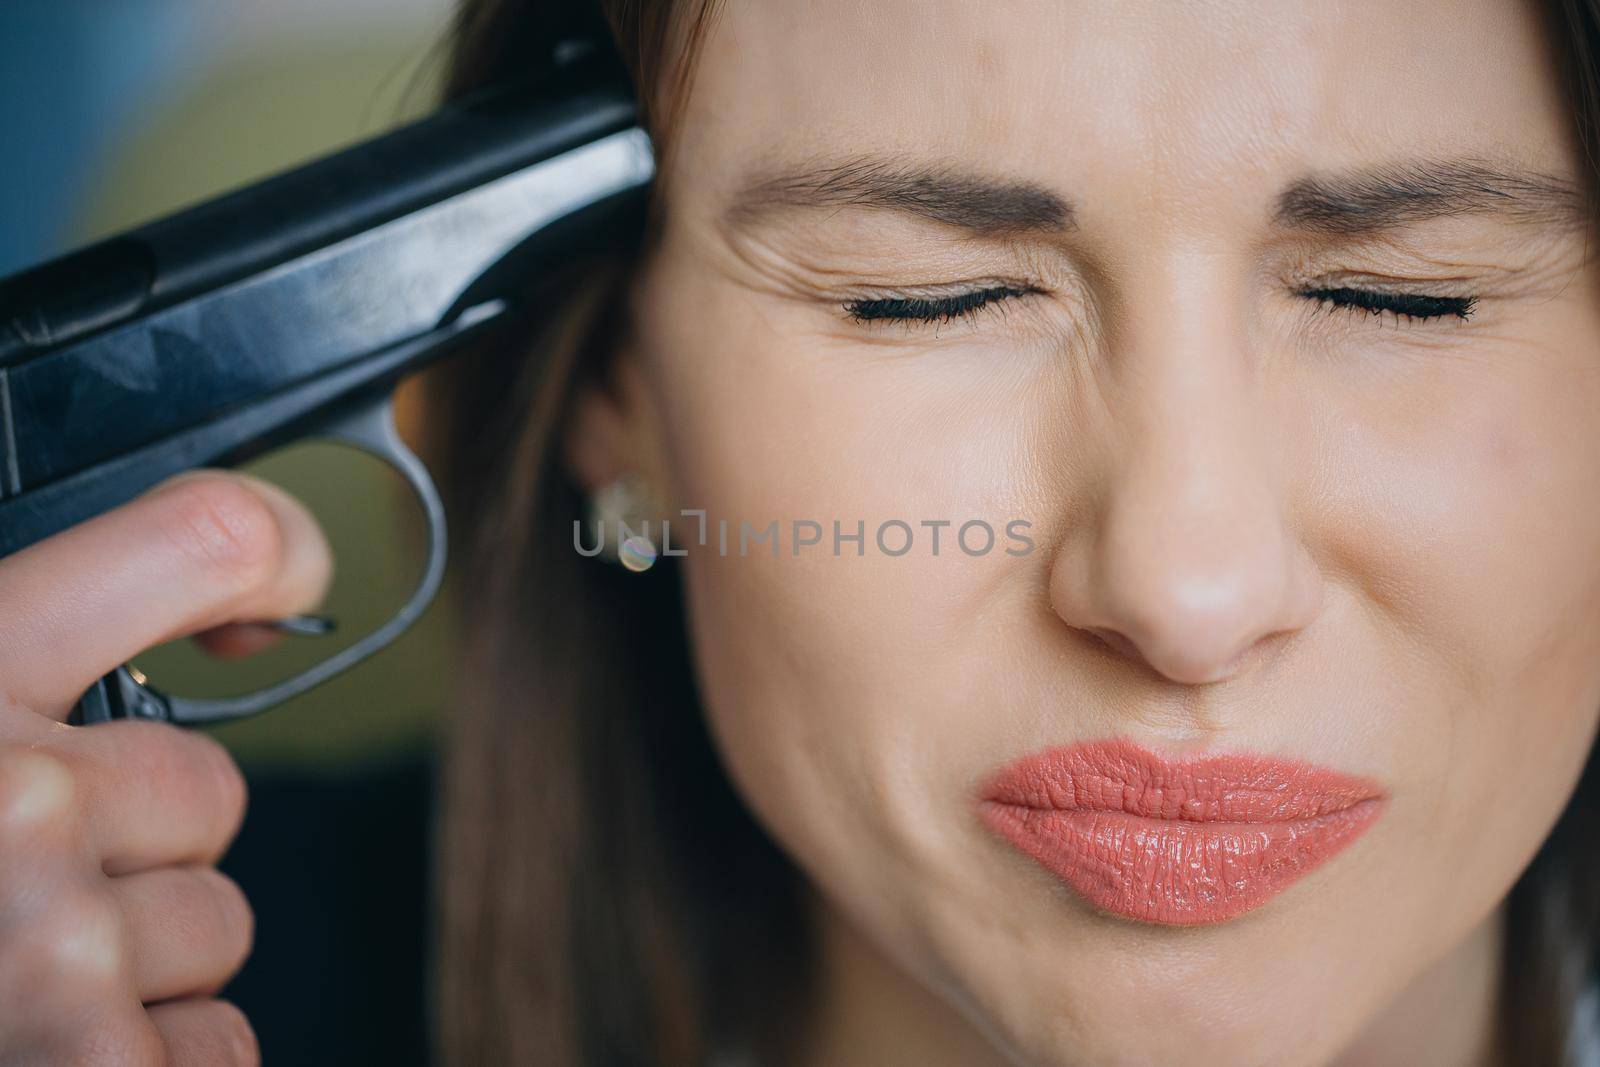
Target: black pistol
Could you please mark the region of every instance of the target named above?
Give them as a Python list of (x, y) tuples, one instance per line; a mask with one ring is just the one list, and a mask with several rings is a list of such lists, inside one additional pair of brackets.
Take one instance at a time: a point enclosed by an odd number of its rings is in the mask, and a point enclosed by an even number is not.
[(232, 466), (294, 439), (330, 437), (389, 461), (408, 481), (424, 509), (430, 534), (427, 564), (415, 592), (391, 620), (303, 673), (256, 692), (220, 700), (191, 700), (159, 692), (127, 665), (100, 679), (75, 707), (71, 721), (85, 723), (132, 717), (192, 724), (232, 719), (270, 708), (339, 673), (390, 643), (421, 613), (438, 589), (447, 555), (443, 508), (426, 469), (395, 434), (391, 401), (398, 378), (495, 327), (536, 272), (558, 266), (586, 244), (638, 229), (655, 163), (623, 67), (596, 45), (573, 41), (553, 71), (535, 80), (478, 91), (420, 122), (0, 281), (0, 558), (125, 501), (170, 475), (197, 466)]

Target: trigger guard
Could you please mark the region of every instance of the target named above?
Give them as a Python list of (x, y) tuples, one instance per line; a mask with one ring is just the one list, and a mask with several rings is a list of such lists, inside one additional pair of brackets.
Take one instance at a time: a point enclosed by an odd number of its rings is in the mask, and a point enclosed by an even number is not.
[(427, 561), (421, 579), (404, 605), (389, 620), (340, 651), (300, 673), (266, 688), (230, 698), (194, 699), (171, 696), (133, 679), (118, 675), (124, 703), (162, 708), (167, 720), (181, 724), (215, 723), (241, 718), (272, 708), (330, 679), (385, 648), (409, 628), (433, 600), (442, 581), (447, 557), (447, 532), (442, 502), (425, 466), (400, 439), (393, 417), (392, 394), (383, 394), (344, 404), (311, 426), (301, 440), (325, 439), (345, 444), (381, 458), (405, 478), (423, 509), (429, 537)]

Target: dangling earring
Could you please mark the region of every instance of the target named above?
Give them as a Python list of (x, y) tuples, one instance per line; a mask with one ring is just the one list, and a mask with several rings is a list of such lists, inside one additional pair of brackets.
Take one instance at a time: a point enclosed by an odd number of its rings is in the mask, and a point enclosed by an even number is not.
[(634, 572), (643, 572), (653, 566), (658, 557), (658, 548), (650, 532), (652, 510), (649, 494), (642, 480), (629, 473), (617, 478), (592, 493), (589, 500), (590, 523), (598, 529), (601, 556)]

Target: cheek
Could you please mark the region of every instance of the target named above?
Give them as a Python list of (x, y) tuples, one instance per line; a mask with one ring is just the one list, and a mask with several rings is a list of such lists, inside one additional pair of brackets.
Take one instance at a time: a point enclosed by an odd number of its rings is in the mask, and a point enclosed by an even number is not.
[[(1473, 734), (1483, 778), (1458, 770), (1451, 792), (1462, 809), (1481, 809), (1482, 782), (1492, 782), (1505, 811), (1495, 820), (1505, 828), (1501, 837), (1490, 824), (1485, 840), (1505, 842), (1500, 860), (1520, 870), (1563, 807), (1589, 750), (1600, 705), (1600, 479), (1600, 392), (1588, 375), (1572, 378), (1572, 389), (1546, 381), (1527, 394), (1510, 393), (1506, 405), (1475, 426), (1466, 453), (1492, 497), (1482, 509), (1479, 536), (1463, 547), (1462, 561), (1450, 577), (1464, 584), (1462, 629), (1472, 635), (1482, 662), (1497, 668), (1484, 682), (1487, 698), (1462, 727)], [(1482, 581), (1471, 583), (1474, 566)]]
[[(938, 656), (965, 626), (971, 608), (1018, 566), (1006, 550), (1027, 548), (1006, 530), (1011, 520), (1026, 519), (1018, 470), (1024, 441), (1013, 384), (998, 384), (975, 352), (934, 359), (909, 352), (889, 356), (829, 339), (808, 339), (794, 324), (767, 320), (759, 309), (734, 301), (706, 316), (720, 325), (715, 335), (683, 323), (661, 327), (676, 343), (661, 356), (660, 389), (669, 462), (680, 507), (706, 510), (708, 545), (693, 545), (686, 568), (707, 625), (760, 669), (747, 671), (740, 683), (820, 697), (819, 686), (866, 704), (863, 688), (889, 688), (886, 678), (916, 673), (919, 658)], [(784, 690), (763, 680), (767, 665), (781, 673)]]
[[(898, 352), (807, 338), (793, 323), (769, 321), (740, 301), (723, 304), (708, 286), (702, 306), (715, 331), (670, 318), (655, 325), (665, 441), (679, 506), (707, 511), (708, 545), (691, 545), (683, 569), (702, 696), (715, 738), (747, 802), (815, 878), (864, 908), (961, 867), (962, 857), (949, 855), (951, 819), (966, 819), (967, 811), (935, 810), (945, 797), (963, 797), (974, 739), (984, 734), (995, 706), (1021, 700), (1022, 675), (1000, 667), (1017, 636), (998, 625), (1000, 601), (1012, 607), (1044, 565), (1041, 553), (1008, 536), (1007, 523), (1028, 516), (1024, 374), (1001, 374), (976, 351)], [(760, 532), (776, 521), (779, 548), (752, 540), (741, 555), (741, 523)], [(821, 540), (795, 553), (794, 522), (816, 523), (804, 532)], [(719, 543), (718, 521), (727, 521), (726, 556)], [(834, 542), (834, 527), (864, 540)]]
[[(1531, 857), (1565, 804), (1589, 749), (1600, 702), (1600, 456), (1600, 377), (1569, 339), (1597, 334), (1593, 322), (1570, 323), (1541, 342), (1510, 346), (1480, 362), (1444, 358), (1422, 379), (1404, 384), (1388, 406), (1330, 411), (1325, 440), (1338, 442), (1329, 461), (1328, 513), (1352, 517), (1328, 539), (1373, 619), (1377, 671), (1398, 680), (1392, 720), (1376, 726), (1399, 783), (1388, 837), (1407, 848), (1419, 877), (1455, 893), (1462, 919), (1492, 907)], [(1409, 898), (1424, 916), (1427, 885)], [(1412, 929), (1443, 934), (1435, 918)]]

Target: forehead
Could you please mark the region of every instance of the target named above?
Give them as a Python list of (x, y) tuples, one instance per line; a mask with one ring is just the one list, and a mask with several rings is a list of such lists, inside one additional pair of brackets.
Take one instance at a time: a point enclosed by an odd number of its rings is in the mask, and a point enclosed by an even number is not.
[(1539, 5), (1527, 0), (1243, 0), (726, 0), (705, 47), (680, 135), (683, 161), (707, 190), (732, 190), (751, 166), (772, 160), (871, 153), (968, 161), (1121, 208), (1191, 195), (1198, 206), (1218, 191), (1279, 184), (1285, 175), (1418, 155), (1481, 156), (1571, 172), (1576, 156)]

